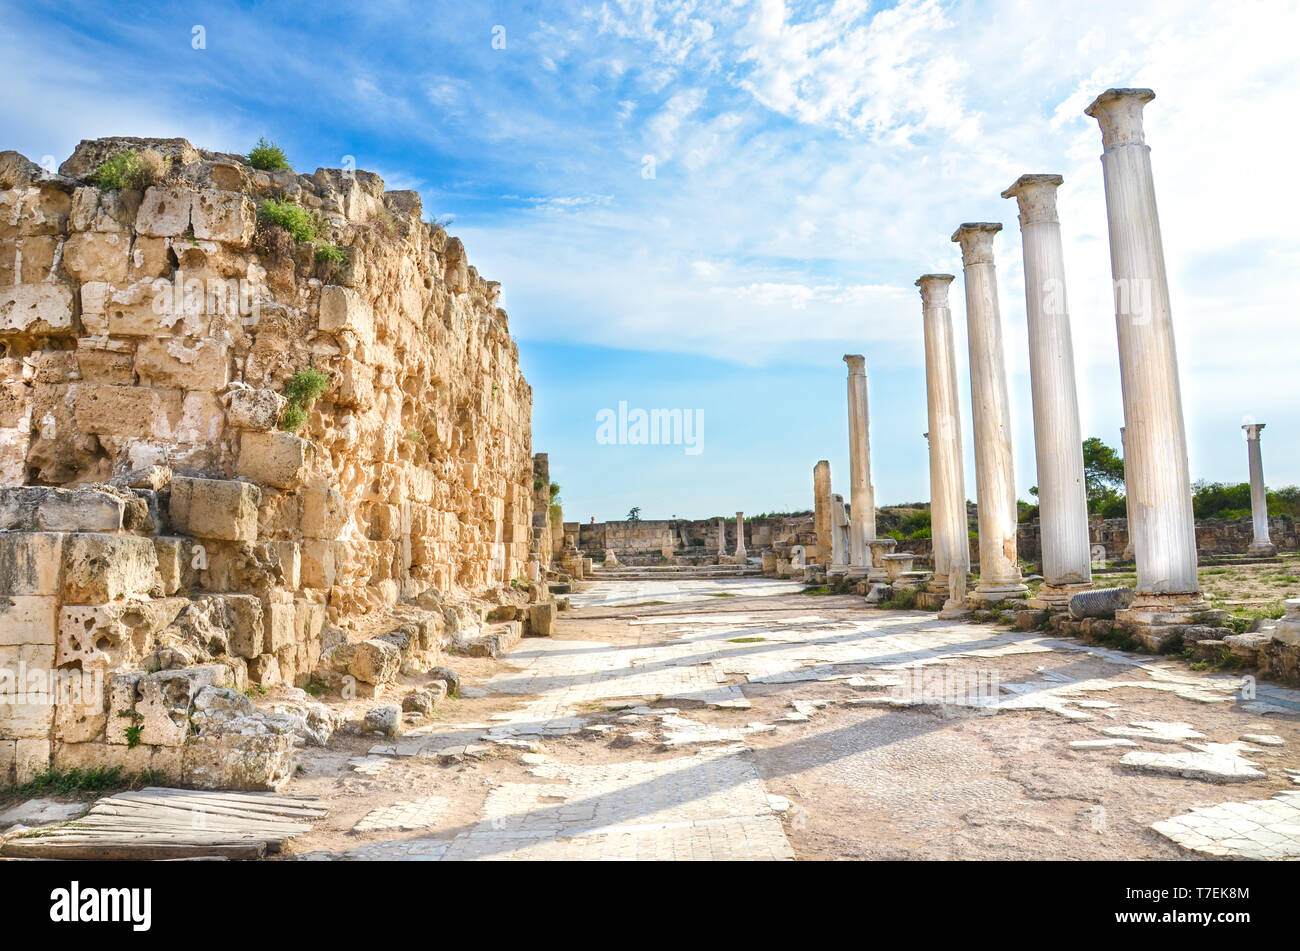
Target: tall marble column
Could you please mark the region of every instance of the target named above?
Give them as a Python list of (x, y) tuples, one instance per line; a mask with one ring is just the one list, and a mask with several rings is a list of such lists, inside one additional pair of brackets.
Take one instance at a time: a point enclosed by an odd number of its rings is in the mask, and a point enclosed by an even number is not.
[(870, 565), (866, 544), (875, 537), (875, 517), (874, 492), (870, 477), (870, 455), (868, 386), (864, 356), (846, 354), (843, 358), (848, 366), (848, 414), (850, 453), (850, 567), (865, 573)]
[(831, 508), (832, 500), (830, 463), (826, 460), (821, 460), (814, 466), (814, 528), (817, 538), (818, 555), (811, 561), (826, 567), (831, 563), (833, 526)]
[(993, 252), (993, 239), (1002, 226), (996, 223), (965, 223), (951, 237), (962, 249), (969, 345), (979, 533), (980, 581), (969, 597), (976, 602), (993, 602), (1025, 596), (1027, 587), (1022, 580), (1017, 558), (1018, 511), (1014, 478), (1009, 399)]
[(961, 574), (960, 597), (949, 597), (944, 612), (960, 612), (963, 606), (966, 574), (969, 568), (969, 544), (957, 372), (951, 315), (948, 302), (949, 285), (954, 278), (949, 274), (925, 274), (916, 281), (922, 300), (928, 412), (932, 543), (934, 562), (933, 591), (950, 591), (949, 574)]
[(1022, 239), (1038, 487), (1041, 548), (1044, 582), (1035, 597), (1044, 607), (1065, 608), (1071, 595), (1091, 587), (1091, 555), (1081, 433), (1071, 331), (1066, 291), (1063, 249), (1056, 197), (1061, 175), (1023, 175), (1001, 195), (1017, 198)]
[(1121, 454), (1125, 462), (1125, 491), (1127, 536), (1128, 540), (1120, 560), (1127, 563), (1133, 560), (1133, 538), (1135, 533), (1134, 514), (1131, 503), (1132, 493), (1129, 483), (1129, 479), (1127, 462), (1128, 454), (1126, 431), (1126, 427), (1120, 427), (1121, 447)]
[(1248, 549), (1248, 553), (1255, 554), (1276, 555), (1276, 547), (1271, 541), (1269, 531), (1266, 489), (1262, 469), (1262, 460), (1260, 434), (1266, 424), (1248, 424), (1243, 426), (1247, 439), (1253, 527), (1253, 539)]
[(726, 557), (727, 551), (725, 525), (725, 519), (718, 518), (718, 551), (719, 557)]
[(735, 556), (738, 564), (744, 564), (747, 559), (747, 550), (745, 541), (744, 520), (744, 514), (741, 510), (736, 513), (737, 533), (736, 549)]
[(1104, 175), (1126, 433), (1126, 469), (1137, 576), (1136, 596), (1132, 607), (1116, 616), (1123, 626), (1146, 629), (1140, 636), (1149, 647), (1160, 647), (1166, 638), (1158, 628), (1190, 621), (1207, 609), (1199, 588), (1191, 483), (1169, 294), (1148, 145), (1144, 141), (1142, 109), (1155, 96), (1149, 89), (1108, 89), (1084, 111), (1100, 123), (1104, 150), (1101, 159)]

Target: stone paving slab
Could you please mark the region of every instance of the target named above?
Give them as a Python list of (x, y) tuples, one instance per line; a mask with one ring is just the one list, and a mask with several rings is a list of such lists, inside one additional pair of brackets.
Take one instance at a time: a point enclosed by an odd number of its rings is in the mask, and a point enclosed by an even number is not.
[(1153, 824), (1150, 828), (1186, 849), (1204, 854), (1224, 857), (1254, 859), (1300, 859), (1300, 793), (1285, 790), (1270, 799), (1223, 803), (1215, 806), (1203, 808)]

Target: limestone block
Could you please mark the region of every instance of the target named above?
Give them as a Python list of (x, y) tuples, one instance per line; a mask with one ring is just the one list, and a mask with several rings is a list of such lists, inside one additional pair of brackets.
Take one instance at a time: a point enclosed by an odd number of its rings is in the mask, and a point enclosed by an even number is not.
[(78, 428), (83, 432), (98, 435), (116, 435), (134, 437), (154, 435), (169, 436), (171, 429), (180, 418), (182, 411), (182, 395), (180, 390), (166, 390), (132, 386), (115, 386), (99, 384), (79, 384), (70, 393)]
[(295, 739), (289, 727), (258, 716), (234, 718), (216, 731), (189, 737), (182, 750), (182, 783), (199, 789), (278, 790), (293, 776)]
[(182, 586), (189, 557), (188, 546), (184, 539), (176, 537), (156, 537), (153, 539), (159, 570), (159, 576), (163, 594), (167, 596), (175, 594)]
[(129, 230), (135, 216), (136, 208), (131, 205), (122, 191), (103, 191), (93, 185), (75, 188), (70, 204), (68, 224), (71, 231), (120, 232)]
[(223, 599), (227, 613), (230, 650), (238, 656), (248, 659), (256, 657), (263, 653), (265, 642), (265, 607), (261, 599), (251, 595), (224, 595)]
[(251, 483), (234, 480), (219, 480), (178, 477), (172, 480), (170, 503), (170, 518), (173, 529), (179, 533), (198, 537), (230, 541), (255, 541), (257, 536), (257, 518), (261, 497), (260, 489)]
[(136, 348), (135, 369), (142, 385), (189, 390), (220, 390), (228, 384), (230, 375), (229, 349), (222, 341), (210, 338), (189, 346), (177, 339), (147, 339)]
[(230, 426), (255, 431), (267, 431), (275, 429), (283, 412), (286, 402), (285, 398), (274, 390), (254, 388), (240, 384), (227, 395), (227, 422)]
[(171, 597), (146, 600), (128, 599), (101, 605), (65, 605), (59, 609), (55, 662), (61, 667), (76, 663), (84, 670), (96, 667), (112, 669), (121, 668), (139, 661), (154, 644), (156, 636), (170, 625), (190, 603), (188, 599)]
[(248, 666), (248, 674), (250, 681), (263, 687), (275, 686), (284, 682), (278, 660), (274, 654), (266, 653), (250, 660)]
[(69, 275), (78, 281), (104, 281), (112, 283), (121, 283), (126, 279), (129, 262), (130, 236), (124, 233), (108, 232), (83, 232), (69, 236), (63, 247), (63, 268)]
[(308, 540), (301, 545), (301, 585), (307, 588), (328, 588), (334, 585), (337, 576), (336, 553), (336, 543), (328, 540)]
[(238, 474), (258, 483), (280, 488), (291, 488), (300, 484), (306, 476), (308, 467), (316, 451), (313, 444), (290, 433), (277, 430), (266, 432), (245, 430), (241, 435), (239, 459), (235, 469)]
[(256, 220), (256, 207), (250, 199), (241, 193), (212, 190), (202, 190), (193, 197), (191, 217), (195, 237), (200, 240), (212, 240), (246, 247), (251, 241), (254, 233)]
[(137, 685), (138, 698), (135, 707), (141, 729), (139, 736), (140, 742), (148, 745), (180, 746), (189, 735), (189, 719), (195, 697), (204, 687), (223, 684), (226, 678), (225, 668), (214, 664), (197, 667), (162, 671), (142, 676)]
[(78, 342), (76, 357), (79, 371), (83, 380), (89, 383), (98, 383), (114, 385), (133, 385), (135, 382), (133, 353), (129, 350), (120, 350), (91, 346), (92, 341), (82, 337)]
[(54, 645), (57, 626), (57, 598), (49, 595), (0, 595), (0, 647), (16, 648), (26, 645)]
[(0, 486), (0, 530), (22, 532), (115, 532), (122, 529), (126, 502), (110, 493), (88, 488), (69, 489), (39, 486)]
[(7, 597), (29, 595), (55, 596), (58, 592), (58, 575), (61, 564), (62, 535), (50, 533), (4, 532), (0, 534), (0, 594)]
[(550, 601), (529, 605), (528, 610), (528, 622), (530, 634), (534, 636), (551, 636), (554, 632), (557, 613), (556, 602)]
[(139, 672), (111, 674), (107, 688), (107, 695), (105, 741), (112, 744), (128, 744), (126, 729), (136, 724), (136, 705), (138, 698), (138, 684), (144, 674)]
[(119, 766), (128, 773), (138, 773), (148, 771), (162, 774), (168, 783), (179, 784), (182, 778), (181, 767), (181, 748), (140, 745), (128, 748), (124, 743), (86, 742), (60, 742), (56, 740), (53, 746), (53, 763), (56, 768), (62, 770)]
[(62, 596), (65, 604), (101, 604), (121, 598), (161, 594), (161, 581), (158, 570), (157, 558), (152, 539), (139, 536), (96, 533), (72, 533), (66, 536), (63, 545), (63, 565)]
[(298, 543), (290, 541), (280, 541), (274, 543), (281, 567), (283, 582), (290, 590), (297, 590), (301, 585), (301, 552)]
[(65, 284), (43, 283), (39, 284), (13, 284), (0, 288), (0, 335), (25, 334), (54, 335), (68, 335), (74, 333), (73, 314), (73, 291)]
[(264, 631), (263, 652), (270, 654), (294, 643), (295, 620), (296, 614), (291, 591), (275, 589), (268, 593), (264, 599)]
[(21, 283), (39, 283), (51, 277), (59, 241), (54, 235), (41, 235), (25, 238), (21, 243), (21, 273), (19, 279)]
[(187, 189), (153, 186), (146, 190), (136, 217), (136, 231), (140, 234), (157, 237), (172, 237), (184, 235), (190, 226), (194, 193)]
[(30, 781), (48, 770), (51, 760), (52, 744), (48, 738), (18, 738), (15, 744), (14, 763), (15, 783), (20, 784)]
[(374, 405), (373, 368), (349, 356), (342, 361), (338, 386), (334, 394), (335, 402), (342, 407), (353, 407), (368, 408)]
[(318, 324), (320, 330), (337, 334), (346, 331), (353, 333), (360, 342), (368, 346), (374, 343), (374, 317), (370, 304), (354, 289), (336, 285), (327, 285), (322, 288)]
[(304, 537), (317, 539), (324, 538), (331, 539), (338, 538), (347, 522), (349, 511), (345, 497), (336, 489), (326, 486), (311, 486), (302, 492), (302, 504), (300, 522), (300, 531)]
[(107, 718), (104, 707), (105, 697), (102, 691), (96, 691), (93, 696), (88, 696), (72, 702), (59, 702), (54, 711), (53, 728), (53, 735), (64, 742), (77, 743), (103, 740)]
[[(295, 612), (294, 635), (296, 641), (300, 644), (309, 644), (319, 642), (327, 617), (325, 605), (299, 598), (294, 602)], [(309, 666), (315, 666), (313, 661)]]
[(347, 661), (347, 672), (361, 682), (375, 685), (387, 683), (393, 680), (399, 671), (401, 662), (401, 653), (398, 647), (391, 643), (377, 639), (372, 639), (355, 644), (345, 645), (335, 652), (336, 662)]

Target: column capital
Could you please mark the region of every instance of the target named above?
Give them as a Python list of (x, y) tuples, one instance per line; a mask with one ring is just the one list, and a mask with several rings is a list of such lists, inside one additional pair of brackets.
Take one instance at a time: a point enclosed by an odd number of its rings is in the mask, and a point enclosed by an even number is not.
[(846, 355), (842, 356), (844, 361), (848, 366), (850, 375), (865, 375), (865, 357), (862, 355)]
[(948, 286), (954, 279), (954, 275), (939, 273), (929, 273), (922, 276), (915, 281), (915, 285), (919, 286), (924, 308), (941, 307), (946, 307), (948, 302)]
[(964, 267), (980, 264), (993, 264), (993, 238), (1002, 228), (1001, 223), (976, 222), (962, 224), (953, 234), (951, 240), (961, 246)]
[(1085, 114), (1096, 119), (1101, 127), (1104, 149), (1108, 151), (1116, 148), (1145, 145), (1142, 114), (1145, 104), (1155, 98), (1155, 92), (1145, 88), (1111, 88), (1100, 94), (1085, 110)]
[(1258, 440), (1260, 437), (1260, 433), (1267, 424), (1257, 423), (1243, 425), (1242, 427), (1246, 434), (1247, 440)]
[(1063, 183), (1063, 177), (1058, 174), (1026, 174), (1021, 176), (1008, 188), (1001, 193), (1003, 198), (1016, 198), (1018, 202), (1020, 224), (1022, 228), (1026, 225), (1043, 222), (1053, 222), (1058, 221), (1056, 199), (1057, 188)]

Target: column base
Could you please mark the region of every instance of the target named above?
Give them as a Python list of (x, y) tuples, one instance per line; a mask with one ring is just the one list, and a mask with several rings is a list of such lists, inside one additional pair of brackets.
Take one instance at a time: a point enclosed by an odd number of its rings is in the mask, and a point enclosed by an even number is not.
[(965, 601), (950, 598), (944, 604), (938, 615), (940, 620), (950, 620), (963, 619), (969, 617), (971, 612)]
[(1025, 601), (1025, 607), (1029, 609), (1046, 610), (1057, 612), (1068, 612), (1069, 599), (1074, 595), (1086, 591), (1094, 590), (1094, 585), (1090, 582), (1064, 584), (1052, 584), (1044, 583), (1032, 597)]
[(1277, 546), (1270, 542), (1253, 542), (1248, 546), (1247, 553), (1252, 555), (1269, 556), (1273, 556), (1277, 554)]
[(967, 595), (967, 603), (976, 608), (981, 608), (991, 604), (1003, 601), (1023, 599), (1028, 596), (1028, 587), (1021, 582), (1011, 584), (999, 584), (979, 585)]
[(871, 577), (871, 569), (869, 566), (857, 565), (850, 565), (845, 568), (847, 580), (859, 580), (863, 579), (878, 580)]
[(1115, 611), (1115, 623), (1152, 652), (1159, 653), (1189, 626), (1193, 624), (1219, 626), (1227, 615), (1225, 611), (1212, 609), (1199, 592), (1144, 593), (1139, 591), (1130, 607)]

